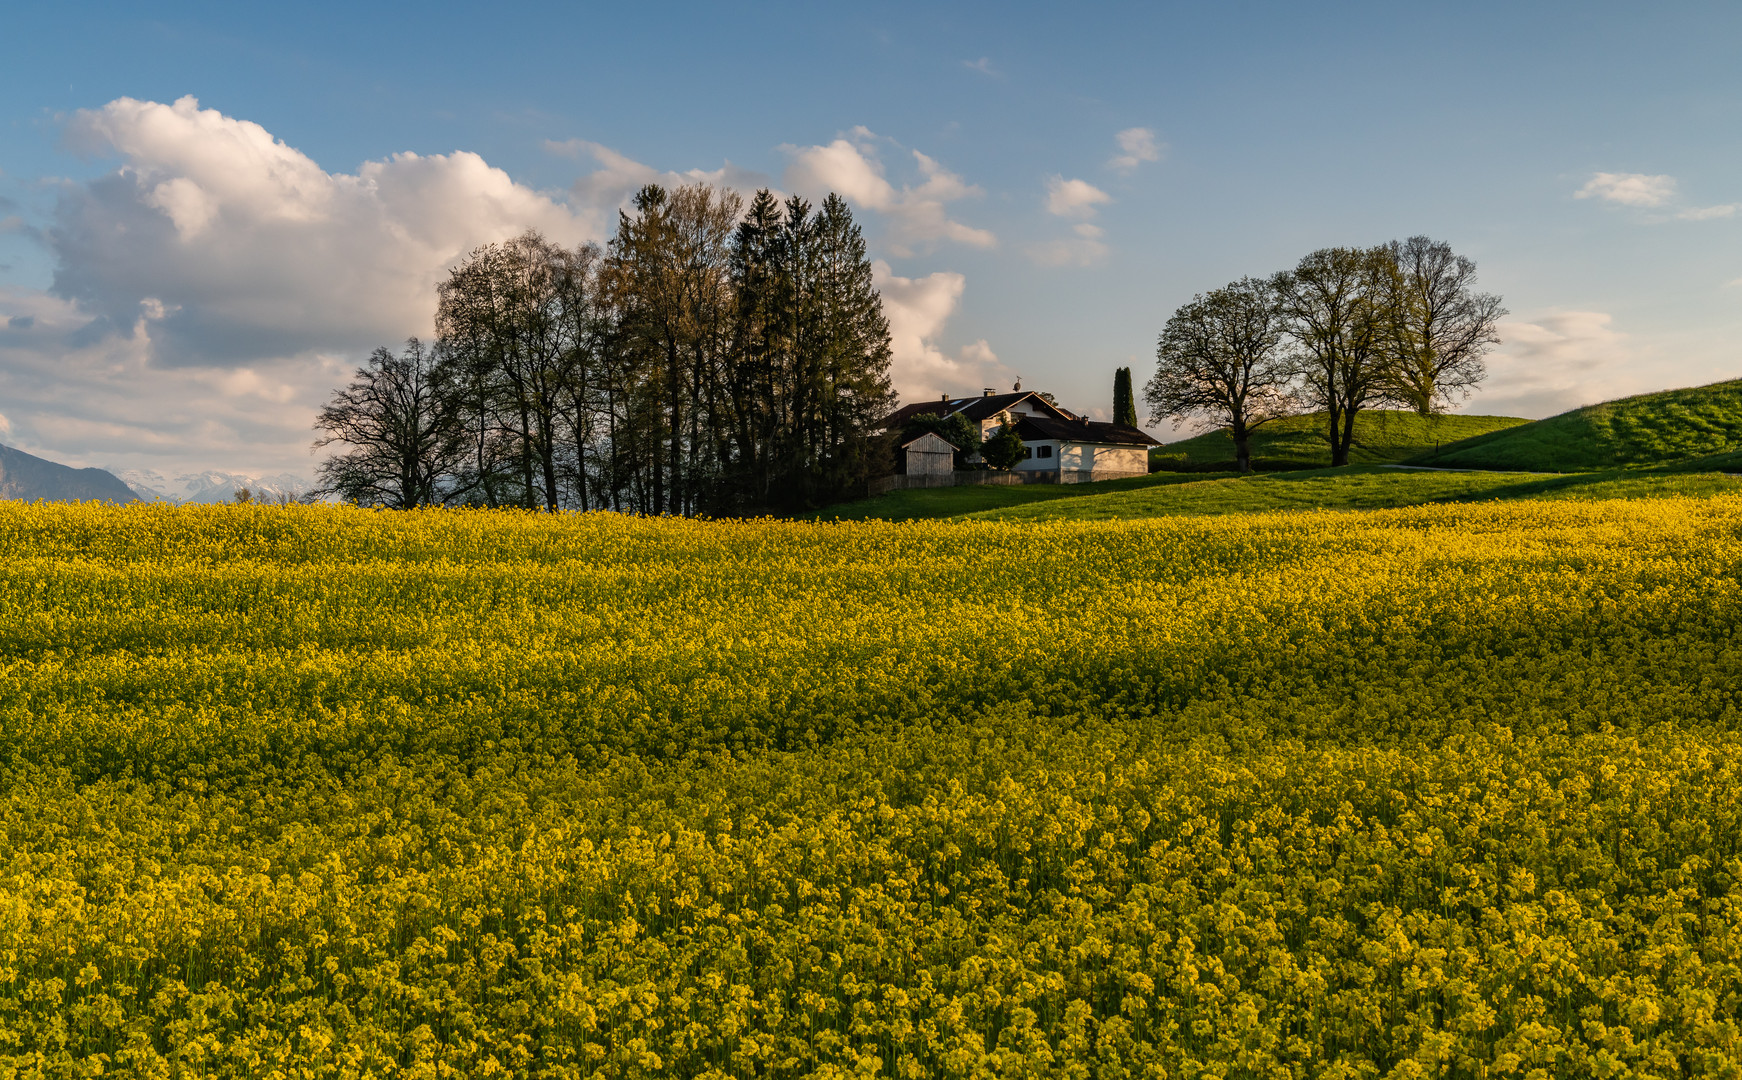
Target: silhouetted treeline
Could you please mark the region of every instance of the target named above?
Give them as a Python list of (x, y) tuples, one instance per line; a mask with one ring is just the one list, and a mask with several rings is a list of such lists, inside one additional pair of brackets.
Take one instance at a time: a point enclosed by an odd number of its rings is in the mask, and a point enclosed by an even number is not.
[(629, 510), (653, 513), (728, 513), (819, 504), (856, 492), (875, 465), (871, 427), (892, 408), (889, 336), (861, 233), (844, 201), (832, 194), (816, 210), (796, 195), (782, 203), (765, 189), (745, 208), (738, 194), (701, 185), (667, 190), (651, 185), (640, 190), (608, 245), (565, 249), (533, 233), (478, 249), (441, 284), (434, 345), (411, 341), (400, 357), (380, 349), (319, 416), (322, 441), (352, 448), (320, 466), (323, 487), (349, 501), (395, 507), (437, 504)]

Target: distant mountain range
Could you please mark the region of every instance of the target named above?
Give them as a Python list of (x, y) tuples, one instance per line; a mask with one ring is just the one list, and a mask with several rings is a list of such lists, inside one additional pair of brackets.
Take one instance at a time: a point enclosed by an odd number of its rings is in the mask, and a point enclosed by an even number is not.
[(63, 501), (87, 501), (94, 500), (124, 503), (137, 502), (137, 494), (112, 473), (98, 468), (77, 469), (42, 459), (16, 449), (0, 446), (0, 499)]
[(180, 504), (230, 502), (239, 489), (246, 488), (258, 499), (302, 495), (313, 485), (305, 478), (290, 474), (259, 476), (213, 471), (186, 474), (168, 478), (154, 471), (132, 469), (117, 472), (121, 481), (142, 499)]

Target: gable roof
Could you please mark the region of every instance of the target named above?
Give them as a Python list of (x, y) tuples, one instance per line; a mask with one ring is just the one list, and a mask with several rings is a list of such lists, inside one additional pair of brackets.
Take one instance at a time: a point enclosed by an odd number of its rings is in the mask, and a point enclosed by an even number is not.
[(887, 430), (899, 429), (915, 416), (927, 414), (946, 416), (962, 413), (968, 420), (981, 421), (991, 419), (1019, 403), (1029, 399), (1043, 411), (1052, 413), (1060, 419), (1071, 419), (1071, 413), (1048, 402), (1036, 392), (1018, 392), (922, 402), (906, 405), (884, 419), (882, 426)]
[(1102, 445), (1159, 445), (1158, 441), (1138, 429), (1110, 423), (1078, 420), (1061, 420), (1045, 417), (1022, 417), (1017, 423), (1017, 433), (1025, 441), (1051, 440)]
[(960, 452), (961, 448), (955, 445), (934, 432), (925, 432), (919, 436), (900, 445), (900, 449), (908, 449), (928, 439), (932, 439), (953, 452)]

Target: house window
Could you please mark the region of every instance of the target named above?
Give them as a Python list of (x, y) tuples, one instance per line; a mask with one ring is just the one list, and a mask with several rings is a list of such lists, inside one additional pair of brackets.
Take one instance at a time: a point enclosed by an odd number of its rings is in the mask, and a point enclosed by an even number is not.
[(1028, 459), (1034, 456), (1033, 448), (1024, 445), (1022, 459)]
[(1042, 458), (1049, 458), (1053, 456), (1053, 448), (1049, 445), (1044, 445), (1037, 448), (1035, 456)]

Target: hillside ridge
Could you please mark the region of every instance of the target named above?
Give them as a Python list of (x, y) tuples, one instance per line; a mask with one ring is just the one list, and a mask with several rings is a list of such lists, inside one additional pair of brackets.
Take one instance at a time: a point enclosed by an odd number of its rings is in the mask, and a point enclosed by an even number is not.
[(97, 468), (75, 468), (47, 460), (0, 444), (0, 499), (39, 500), (58, 502), (102, 501), (125, 503), (138, 501), (136, 493), (110, 472)]
[(1569, 472), (1665, 468), (1700, 463), (1703, 467), (1723, 468), (1723, 462), (1709, 459), (1742, 453), (1742, 378), (1693, 387), (1656, 391), (1586, 406), (1519, 426), (1480, 434), (1409, 458), (1404, 464), (1470, 469)]

